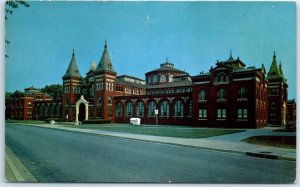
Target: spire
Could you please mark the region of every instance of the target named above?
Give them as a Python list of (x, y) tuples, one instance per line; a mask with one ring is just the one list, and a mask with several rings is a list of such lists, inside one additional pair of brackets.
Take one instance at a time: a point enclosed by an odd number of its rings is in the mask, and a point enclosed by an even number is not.
[(274, 51), (273, 60), (269, 71), (267, 75), (267, 79), (270, 80), (281, 80), (285, 82), (286, 82), (286, 81), (283, 75), (281, 68), (281, 61), (279, 67), (276, 60), (276, 54), (274, 49)]
[(105, 40), (104, 50), (105, 49), (107, 49), (107, 41)]
[(63, 78), (76, 77), (82, 78), (79, 71), (78, 67), (76, 63), (74, 50), (73, 48), (72, 57), (70, 63), (66, 72), (64, 76), (63, 77)]
[(107, 47), (108, 47), (107, 42), (105, 39), (105, 43), (103, 52), (99, 63), (97, 67), (96, 71), (108, 71), (115, 72), (112, 65), (108, 52)]
[(232, 56), (232, 50), (230, 50), (230, 56), (228, 60), (226, 62), (234, 61), (233, 57)]

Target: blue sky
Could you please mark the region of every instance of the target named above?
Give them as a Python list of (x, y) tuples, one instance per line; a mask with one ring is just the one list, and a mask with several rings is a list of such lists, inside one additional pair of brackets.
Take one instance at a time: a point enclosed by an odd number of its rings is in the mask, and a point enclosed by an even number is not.
[(118, 74), (127, 74), (144, 79), (145, 73), (157, 68), (168, 58), (170, 62), (174, 63), (175, 67), (186, 71), (193, 76), (202, 71), (206, 72), (219, 60), (225, 60), (229, 58), (230, 49), (232, 50), (234, 59), (238, 57), (249, 66), (261, 67), (263, 62), (268, 72), (271, 63), (274, 50), (276, 50), (277, 62), (281, 61), (284, 73), (289, 85), (289, 99), (296, 98), (296, 8), (294, 3), (282, 2), (164, 2), (30, 2), (30, 8), (19, 7), (13, 14), (8, 16), (6, 23), (6, 35), (10, 43), (6, 48), (6, 53), (10, 56), (6, 61), (6, 91), (22, 90), (32, 85), (39, 88), (51, 84), (62, 84), (62, 78), (70, 62), (72, 50), (75, 50), (76, 60), (82, 76), (86, 74), (93, 59), (98, 63), (101, 57), (105, 39), (108, 43), (108, 48), (113, 65)]

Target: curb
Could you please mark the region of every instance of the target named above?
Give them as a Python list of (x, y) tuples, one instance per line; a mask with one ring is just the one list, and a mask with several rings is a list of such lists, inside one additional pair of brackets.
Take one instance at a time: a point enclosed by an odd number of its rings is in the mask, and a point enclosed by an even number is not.
[(142, 139), (130, 137), (126, 137), (115, 135), (109, 134), (105, 134), (94, 132), (77, 131), (77, 130), (63, 128), (63, 129), (55, 127), (43, 126), (42, 125), (44, 124), (27, 124), (25, 125), (29, 125), (42, 128), (55, 129), (60, 130), (69, 131), (77, 133), (82, 133), (99, 136), (103, 136), (116, 138), (121, 139), (129, 139), (139, 141), (151, 142), (156, 143), (166, 144), (194, 148), (206, 150), (223, 152), (226, 153), (230, 153), (244, 155), (249, 156), (262, 158), (279, 160), (296, 161), (296, 158), (284, 157), (276, 155), (260, 153), (250, 152), (246, 152), (230, 150), (226, 150), (222, 149), (207, 147), (196, 146), (183, 144), (168, 142), (163, 142), (159, 141)]
[(7, 182), (38, 182), (37, 180), (28, 170), (17, 157), (6, 145), (5, 147), (5, 161), (7, 162), (8, 166), (11, 170), (12, 173), (16, 180), (17, 181), (12, 181), (4, 180)]

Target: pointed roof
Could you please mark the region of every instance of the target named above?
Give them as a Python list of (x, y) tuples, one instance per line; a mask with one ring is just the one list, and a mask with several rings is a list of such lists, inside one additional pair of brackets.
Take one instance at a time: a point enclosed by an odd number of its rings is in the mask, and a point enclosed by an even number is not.
[(63, 78), (76, 77), (82, 78), (79, 71), (78, 67), (76, 63), (74, 49), (73, 50), (72, 57), (70, 63), (66, 72), (64, 76), (63, 77)]
[(105, 40), (104, 50), (102, 54), (102, 56), (98, 65), (96, 71), (108, 71), (112, 72), (116, 73), (115, 72), (112, 65), (108, 52), (107, 47), (107, 43)]
[(267, 79), (270, 80), (281, 80), (285, 82), (286, 82), (286, 80), (283, 75), (281, 67), (281, 63), (279, 67), (276, 61), (276, 54), (274, 50), (273, 60), (269, 71), (267, 75)]

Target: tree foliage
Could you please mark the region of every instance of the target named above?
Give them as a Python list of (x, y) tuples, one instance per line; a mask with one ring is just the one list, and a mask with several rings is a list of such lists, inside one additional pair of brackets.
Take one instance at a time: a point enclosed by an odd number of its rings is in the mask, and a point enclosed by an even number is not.
[(62, 85), (58, 84), (55, 84), (51, 85), (47, 85), (43, 88), (40, 89), (41, 92), (46, 93), (47, 93), (55, 99), (53, 100), (60, 100), (62, 95), (63, 88)]
[(14, 9), (16, 9), (20, 6), (19, 5), (27, 7), (31, 6), (29, 4), (29, 3), (23, 0), (6, 0), (6, 4), (5, 11), (6, 12), (5, 19), (7, 19), (7, 14), (12, 14)]
[[(6, 0), (5, 13), (6, 13), (5, 16), (5, 20), (7, 20), (7, 16), (8, 14), (12, 14), (14, 11), (15, 8), (16, 10), (19, 6), (19, 5), (27, 7), (31, 6), (29, 4), (29, 3), (23, 0)], [(5, 44), (8, 45), (10, 42), (7, 40), (5, 40)], [(5, 56), (7, 58), (9, 57), (6, 53)]]

